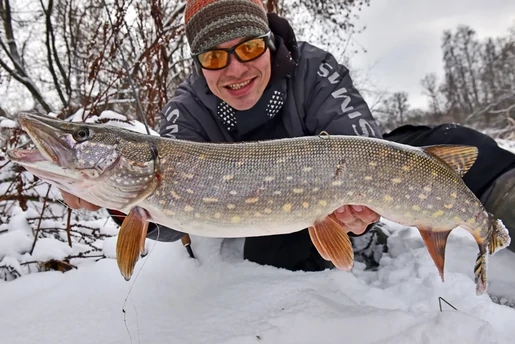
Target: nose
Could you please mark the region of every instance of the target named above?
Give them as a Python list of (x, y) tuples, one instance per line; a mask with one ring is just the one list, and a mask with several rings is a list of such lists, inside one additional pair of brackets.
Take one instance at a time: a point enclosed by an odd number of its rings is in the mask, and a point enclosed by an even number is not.
[(236, 57), (231, 54), (229, 57), (230, 59), (229, 64), (226, 68), (225, 74), (228, 76), (235, 77), (239, 77), (248, 71), (248, 68), (245, 63), (240, 62)]

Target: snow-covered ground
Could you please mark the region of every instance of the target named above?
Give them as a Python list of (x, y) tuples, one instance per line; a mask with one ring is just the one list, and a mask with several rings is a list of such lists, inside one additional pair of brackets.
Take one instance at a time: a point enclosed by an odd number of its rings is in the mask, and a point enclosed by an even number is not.
[[(71, 249), (61, 241), (50, 238), (39, 240), (32, 256), (26, 256), (32, 242), (32, 231), (26, 220), (38, 214), (32, 208), (25, 212), (14, 207), (10, 224), (0, 225), (0, 265), (13, 265), (22, 276), (14, 280), (0, 281), (0, 344), (39, 343), (186, 343), (225, 343), (234, 344), (257, 343), (473, 343), (515, 343), (515, 309), (504, 304), (515, 304), (515, 254), (505, 249), (489, 259), (489, 295), (476, 296), (472, 273), (478, 249), (470, 234), (458, 228), (452, 232), (448, 243), (444, 284), (440, 278), (417, 230), (388, 223), (388, 253), (384, 254), (376, 271), (366, 270), (364, 264), (357, 262), (353, 272), (331, 270), (316, 273), (294, 272), (253, 264), (242, 259), (242, 239), (227, 240), (191, 237), (197, 260), (190, 259), (180, 243), (159, 243), (147, 241), (148, 255), (139, 261), (131, 281), (126, 282), (119, 273), (115, 259), (116, 236), (89, 243), (107, 257), (98, 261), (79, 259), (71, 261), (79, 267), (64, 273), (53, 271), (28, 274), (28, 265), (19, 265), (20, 261), (52, 259), (82, 252), (88, 249), (78, 244)], [(90, 218), (85, 227), (99, 227), (103, 235), (116, 235), (116, 229), (112, 221)], [(452, 304), (456, 310), (444, 303), (440, 311), (439, 297)], [(509, 149), (515, 149), (511, 142), (500, 142)]]
[[(367, 271), (358, 263), (352, 273), (329, 271), (310, 273), (286, 271), (242, 261), (242, 240), (221, 240), (192, 237), (197, 260), (190, 259), (180, 243), (148, 243), (149, 254), (138, 263), (135, 276), (127, 283), (119, 273), (114, 259), (105, 259), (95, 263), (85, 263), (67, 273), (51, 272), (31, 274), (10, 282), (0, 282), (0, 343), (10, 343), (303, 343), (512, 343), (515, 336), (515, 309), (492, 302), (488, 295), (476, 296), (472, 273), (477, 247), (468, 233), (459, 229), (452, 232), (447, 251), (446, 280), (443, 284), (417, 232), (409, 228), (396, 228), (389, 240), (390, 252), (382, 258), (378, 271)], [(490, 258), (490, 293), (515, 298), (515, 254), (504, 250)], [(108, 254), (114, 251), (114, 240), (107, 240), (104, 249)], [(445, 304), (439, 309), (439, 296), (451, 303), (457, 311)]]

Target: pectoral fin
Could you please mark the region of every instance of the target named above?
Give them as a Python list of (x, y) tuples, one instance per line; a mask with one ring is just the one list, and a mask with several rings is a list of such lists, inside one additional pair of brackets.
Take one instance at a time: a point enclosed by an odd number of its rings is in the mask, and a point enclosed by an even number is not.
[(439, 272), (442, 281), (444, 281), (445, 250), (447, 242), (448, 237), (451, 231), (452, 230), (440, 231), (435, 231), (430, 228), (426, 228), (418, 227), (419, 231), (430, 254)]
[(119, 269), (123, 277), (128, 281), (131, 277), (140, 255), (145, 254), (145, 243), (148, 227), (148, 214), (144, 209), (137, 207), (132, 209), (124, 220), (119, 231), (116, 250), (116, 257)]
[(338, 269), (349, 271), (353, 268), (354, 256), (352, 245), (349, 237), (342, 226), (334, 217), (334, 215), (330, 215), (323, 220), (316, 223), (308, 229), (312, 242), (322, 257), (327, 260), (332, 262)]
[(309, 227), (308, 229), (310, 236), (311, 239), (315, 247), (319, 253), (325, 260), (330, 261), (331, 259), (325, 248), (322, 244), (318, 238), (317, 234), (317, 230), (313, 227)]

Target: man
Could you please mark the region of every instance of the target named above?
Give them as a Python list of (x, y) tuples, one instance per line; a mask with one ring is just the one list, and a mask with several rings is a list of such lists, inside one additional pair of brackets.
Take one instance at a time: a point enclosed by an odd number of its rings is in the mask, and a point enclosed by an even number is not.
[[(185, 12), (185, 29), (197, 70), (177, 88), (174, 96), (163, 110), (160, 132), (162, 136), (195, 141), (216, 142), (232, 142), (275, 139), (319, 134), (322, 130), (332, 134), (382, 137), (366, 103), (354, 87), (347, 68), (339, 64), (331, 54), (305, 42), (297, 42), (293, 31), (287, 21), (274, 14), (267, 14), (260, 0), (189, 0)], [(433, 127), (402, 127), (383, 137), (387, 139), (417, 146), (445, 143), (471, 144), (478, 146), (480, 151), (477, 161), (464, 178), (467, 184), (494, 214), (504, 219), (513, 231), (515, 222), (512, 210), (515, 205), (515, 156), (497, 146), (494, 140), (473, 130), (455, 125)], [(245, 238), (244, 258), (255, 262), (293, 270), (313, 271), (326, 269), (330, 264), (321, 258), (311, 242), (308, 233), (303, 231), (285, 235)], [(351, 235), (360, 235), (379, 219), (379, 215), (365, 207), (343, 205), (334, 213)], [(94, 210), (99, 208), (63, 192), (64, 200), (73, 208), (84, 208)], [(168, 228), (161, 228), (159, 241), (177, 241), (183, 234)], [(157, 230), (149, 230), (148, 238), (156, 239)]]

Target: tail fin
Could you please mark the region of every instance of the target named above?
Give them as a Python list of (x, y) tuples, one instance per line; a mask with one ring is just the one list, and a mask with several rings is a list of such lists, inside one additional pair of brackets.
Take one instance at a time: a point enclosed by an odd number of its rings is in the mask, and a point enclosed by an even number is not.
[(508, 230), (504, 225), (501, 220), (496, 219), (492, 214), (488, 214), (489, 222), (488, 235), (485, 240), (478, 241), (479, 252), (474, 269), (477, 296), (485, 293), (487, 286), (487, 269), (488, 253), (491, 255), (508, 246), (511, 241)]
[(488, 256), (486, 246), (484, 243), (479, 245), (479, 252), (476, 261), (474, 269), (476, 288), (476, 294), (481, 295), (485, 293), (487, 289), (487, 276)]
[(511, 242), (511, 238), (508, 230), (500, 219), (495, 219), (493, 215), (489, 213), (491, 230), (490, 239), (488, 243), (489, 252), (491, 255), (500, 250), (509, 246)]

